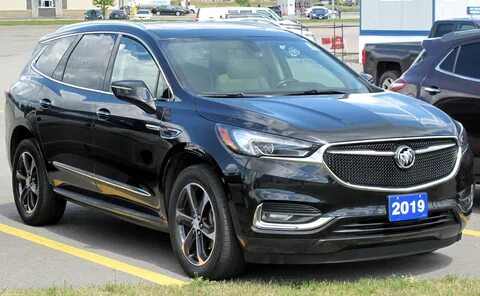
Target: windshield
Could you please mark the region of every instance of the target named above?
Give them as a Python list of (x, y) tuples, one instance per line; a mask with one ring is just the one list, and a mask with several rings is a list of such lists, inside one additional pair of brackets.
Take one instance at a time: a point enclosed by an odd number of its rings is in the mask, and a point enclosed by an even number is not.
[(138, 11), (137, 14), (148, 14), (151, 12), (147, 11)]
[(255, 37), (210, 38), (180, 39), (169, 39), (162, 42), (163, 50), (177, 78), (184, 88), (197, 95), (223, 95), (237, 93), (244, 95), (254, 94), (259, 95), (290, 95), (304, 91), (329, 92), (354, 93), (369, 92), (368, 88), (340, 62), (313, 44), (301, 38)]

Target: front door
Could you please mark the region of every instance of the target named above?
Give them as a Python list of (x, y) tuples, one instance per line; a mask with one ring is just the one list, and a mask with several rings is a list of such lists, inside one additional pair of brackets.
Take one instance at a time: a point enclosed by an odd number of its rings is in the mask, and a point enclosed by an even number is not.
[[(105, 93), (100, 95), (95, 105), (96, 115), (94, 121), (94, 149), (96, 160), (95, 171), (99, 193), (105, 198), (123, 205), (156, 209), (160, 209), (159, 186), (161, 160), (170, 146), (169, 142), (160, 137), (159, 128), (162, 124), (160, 110), (155, 114), (149, 114), (133, 104), (119, 100), (112, 94)], [(152, 56), (144, 45), (139, 41), (129, 37), (122, 37), (119, 43), (117, 56), (111, 61), (109, 81), (134, 80), (140, 80), (144, 82), (154, 96), (167, 88), (160, 70)]]

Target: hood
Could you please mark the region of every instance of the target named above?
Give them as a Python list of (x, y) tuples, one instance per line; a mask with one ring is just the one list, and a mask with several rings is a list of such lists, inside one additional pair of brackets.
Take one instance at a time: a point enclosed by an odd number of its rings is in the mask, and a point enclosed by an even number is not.
[(283, 97), (265, 98), (239, 98), (232, 99), (218, 98), (198, 99), (196, 107), (199, 114), (208, 120), (218, 123), (290, 137), (317, 143), (390, 138), (433, 136), (449, 136), (456, 135), (456, 128), (451, 118), (439, 109), (419, 100), (399, 94), (388, 92), (360, 94)]

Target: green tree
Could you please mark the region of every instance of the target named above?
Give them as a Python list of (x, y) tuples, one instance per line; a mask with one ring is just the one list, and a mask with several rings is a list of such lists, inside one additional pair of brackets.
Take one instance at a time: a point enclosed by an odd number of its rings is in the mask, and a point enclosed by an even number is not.
[(247, 6), (249, 4), (249, 0), (235, 0), (236, 3), (240, 6)]
[(108, 8), (114, 6), (115, 4), (115, 0), (93, 0), (92, 2), (94, 6), (95, 6), (100, 9), (104, 19), (106, 18), (106, 12)]

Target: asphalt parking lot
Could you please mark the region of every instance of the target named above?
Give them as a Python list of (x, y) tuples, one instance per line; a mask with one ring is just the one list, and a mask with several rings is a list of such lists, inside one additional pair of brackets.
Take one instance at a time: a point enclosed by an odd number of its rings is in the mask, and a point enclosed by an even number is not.
[[(69, 203), (64, 217), (58, 225), (40, 228), (28, 227), (21, 222), (14, 205), (11, 191), (9, 167), (7, 163), (4, 142), (4, 102), (3, 97), (0, 102), (0, 288), (30, 287), (73, 286), (87, 286), (112, 282), (133, 283), (144, 281), (151, 281), (159, 283), (177, 283), (187, 280), (173, 256), (168, 235), (133, 225)], [(324, 280), (352, 280), (367, 277), (384, 277), (394, 275), (410, 275), (420, 278), (435, 278), (447, 275), (455, 275), (463, 277), (472, 277), (480, 275), (480, 258), (477, 253), (480, 248), (480, 207), (477, 205), (468, 225), (469, 232), (465, 233), (462, 241), (450, 247), (430, 254), (371, 262), (329, 265), (301, 266), (288, 266), (254, 265), (249, 268), (241, 280), (257, 280), (286, 279), (302, 281), (311, 279)], [(22, 69), (37, 41), (43, 34), (55, 30), (57, 26), (45, 26), (27, 27), (0, 27), (0, 90), (6, 89)], [(480, 187), (477, 187), (477, 196), (480, 195)]]

